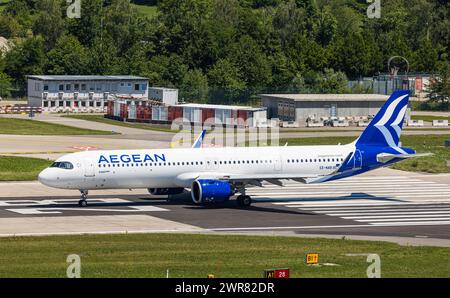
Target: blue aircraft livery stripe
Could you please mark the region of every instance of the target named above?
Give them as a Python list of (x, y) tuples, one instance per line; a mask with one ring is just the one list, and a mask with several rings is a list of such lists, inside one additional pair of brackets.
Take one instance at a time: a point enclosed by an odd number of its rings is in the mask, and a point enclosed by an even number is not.
[(166, 162), (166, 158), (164, 154), (120, 154), (122, 155), (114, 154), (110, 154), (106, 155), (100, 155), (98, 163), (99, 164), (107, 163), (105, 164), (114, 163), (129, 163), (134, 162), (132, 163), (154, 162)]

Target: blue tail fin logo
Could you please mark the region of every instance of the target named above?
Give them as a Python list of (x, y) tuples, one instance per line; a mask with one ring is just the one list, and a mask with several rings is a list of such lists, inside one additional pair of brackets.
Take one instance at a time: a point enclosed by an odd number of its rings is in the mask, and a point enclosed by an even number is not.
[(370, 145), (395, 148), (399, 153), (404, 153), (402, 149), (398, 147), (403, 123), (409, 100), (409, 91), (405, 90), (401, 90), (393, 93), (370, 123), (356, 142), (356, 145)]

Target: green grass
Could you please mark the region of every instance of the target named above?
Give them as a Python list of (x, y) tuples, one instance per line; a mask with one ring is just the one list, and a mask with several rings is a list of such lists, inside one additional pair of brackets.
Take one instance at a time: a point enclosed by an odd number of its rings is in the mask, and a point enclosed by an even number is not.
[(82, 120), (98, 122), (113, 125), (126, 127), (133, 128), (149, 130), (175, 133), (179, 131), (180, 130), (172, 130), (164, 126), (154, 125), (155, 124), (136, 123), (119, 121), (106, 118), (105, 119), (103, 115), (65, 115), (64, 117), (78, 119)]
[(402, 146), (415, 149), (419, 153), (432, 153), (435, 155), (426, 157), (416, 158), (401, 162), (392, 167), (395, 169), (418, 172), (439, 173), (450, 173), (450, 167), (447, 167), (447, 161), (450, 160), (450, 148), (445, 148), (445, 140), (450, 140), (450, 135), (432, 135), (422, 136), (418, 135), (416, 136), (404, 136), (401, 138)]
[(51, 123), (34, 120), (23, 119), (9, 118), (0, 118), (0, 134), (28, 135), (109, 135), (113, 134), (112, 132), (96, 130), (85, 129)]
[(434, 120), (448, 120), (450, 124), (450, 117), (443, 116), (439, 116), (421, 115), (414, 115), (410, 117), (412, 118), (410, 119), (415, 120), (421, 120), (429, 122), (432, 122)]
[(9, 0), (0, 0), (0, 13), (3, 12), (3, 11), (8, 3), (11, 1)]
[(151, 19), (155, 17), (157, 17), (156, 16), (158, 12), (157, 6), (142, 5), (136, 4), (132, 4), (133, 7), (137, 9), (138, 13), (139, 13), (142, 15), (146, 16)]
[[(352, 257), (344, 255), (350, 253), (375, 253), (381, 256), (381, 277), (450, 277), (450, 248), (400, 246), (392, 243), (325, 239), (310, 239), (295, 237), (279, 237), (219, 235), (155, 234), (129, 234), (125, 235), (98, 235), (2, 238), (0, 242), (0, 278), (9, 277), (65, 277), (67, 268), (66, 257), (71, 254), (78, 254), (81, 259), (81, 277), (165, 277), (167, 268), (171, 277), (198, 277), (205, 278), (210, 272), (219, 277), (261, 277), (264, 269), (279, 268), (291, 268), (291, 277), (366, 277), (367, 264), (365, 256)], [(313, 267), (304, 265), (304, 258), (307, 252), (319, 252), (319, 262), (340, 264), (334, 267), (327, 266)]]
[[(447, 160), (450, 160), (450, 149), (445, 147), (444, 141), (450, 139), (450, 134), (448, 135), (405, 135), (401, 137), (402, 146), (413, 148), (419, 153), (433, 153), (433, 156), (422, 157), (400, 162), (392, 166), (395, 169), (418, 172), (439, 173), (450, 173), (450, 167), (447, 167)], [(346, 144), (355, 140), (355, 137), (323, 137), (321, 138), (310, 138), (288, 139), (280, 139), (280, 145), (284, 144), (288, 141), (288, 145), (335, 145), (339, 143)]]
[(47, 160), (42, 159), (21, 157), (0, 156), (0, 181), (27, 181), (36, 180), (39, 172), (48, 167), (52, 162)]

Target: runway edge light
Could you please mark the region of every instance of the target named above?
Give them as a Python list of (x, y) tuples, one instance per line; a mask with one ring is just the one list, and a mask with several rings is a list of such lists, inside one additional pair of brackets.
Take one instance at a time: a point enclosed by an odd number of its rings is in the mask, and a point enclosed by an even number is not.
[(288, 268), (283, 268), (279, 269), (268, 269), (264, 270), (264, 278), (289, 278), (290, 276), (290, 269)]
[(213, 274), (209, 274), (208, 273), (207, 278), (215, 278), (215, 275)]
[(305, 260), (307, 265), (318, 265), (319, 261), (319, 254), (317, 253), (308, 253)]

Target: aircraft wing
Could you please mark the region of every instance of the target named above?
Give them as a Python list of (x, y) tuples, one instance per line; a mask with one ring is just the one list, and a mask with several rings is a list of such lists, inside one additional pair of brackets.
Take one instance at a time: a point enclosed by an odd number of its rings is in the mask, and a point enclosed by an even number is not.
[(377, 161), (382, 163), (386, 163), (396, 158), (406, 159), (418, 157), (430, 156), (434, 154), (430, 153), (414, 154), (397, 154), (385, 153), (381, 153), (377, 155)]
[(280, 180), (293, 180), (302, 183), (309, 183), (321, 177), (322, 176), (307, 174), (263, 174), (265, 175), (257, 174), (233, 174), (213, 172), (206, 172), (202, 173), (187, 173), (179, 175), (176, 179), (180, 185), (191, 185), (194, 180), (201, 179), (221, 180), (230, 182), (232, 184), (247, 184), (257, 186), (262, 186), (262, 182), (266, 181), (267, 182), (279, 186), (283, 186), (283, 182)]

